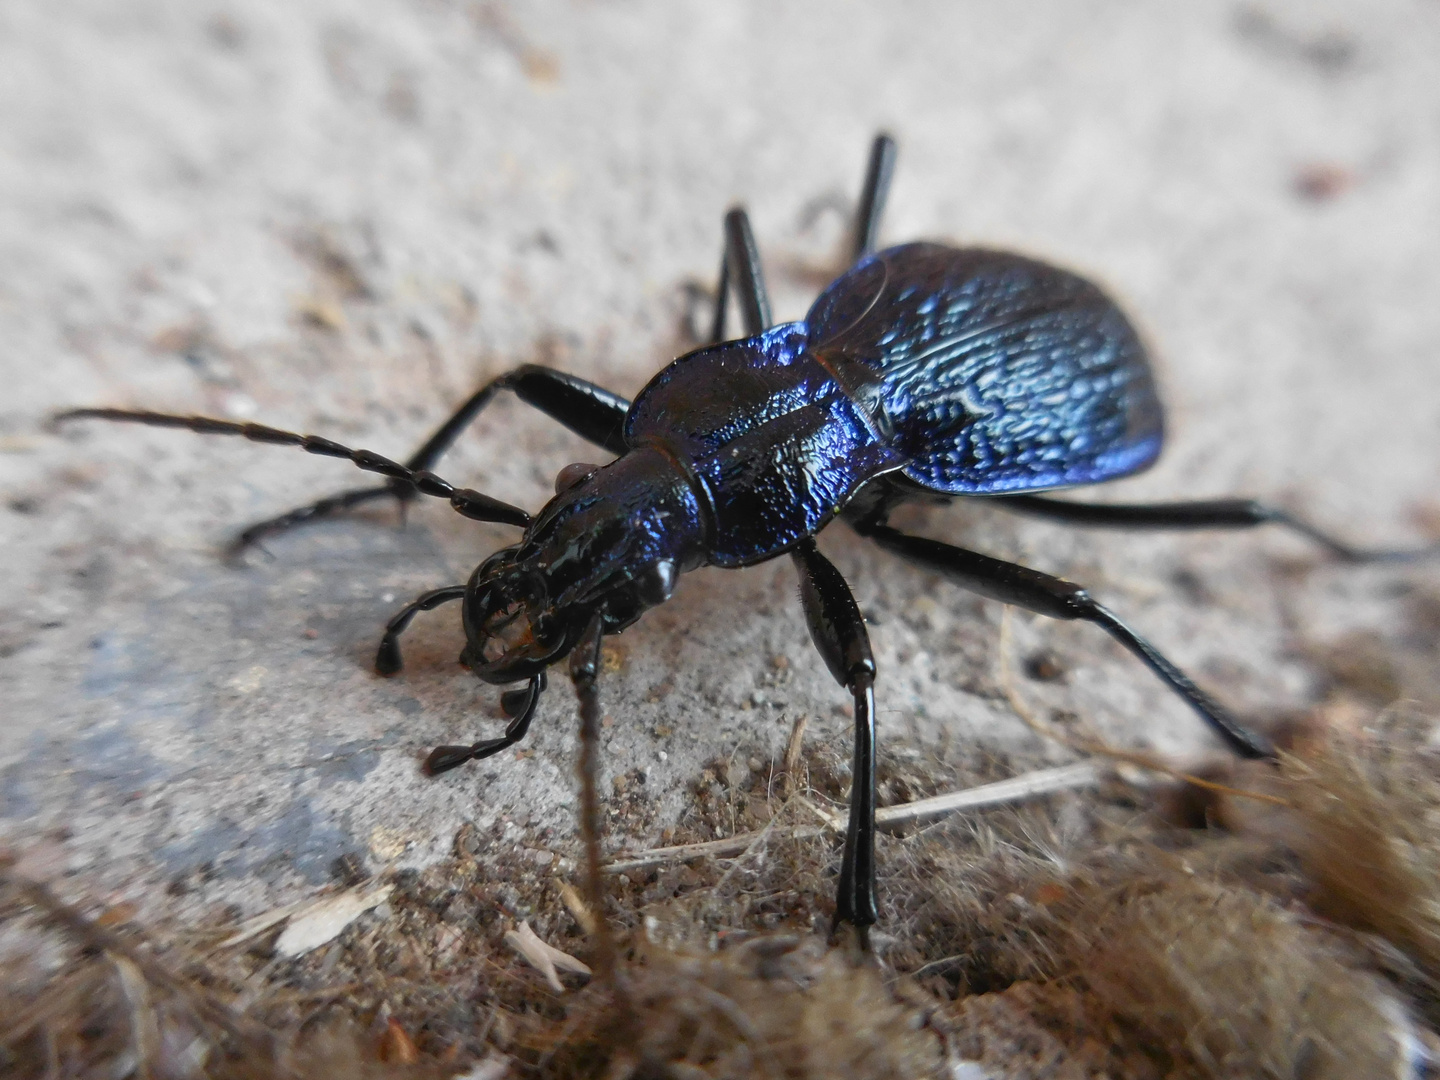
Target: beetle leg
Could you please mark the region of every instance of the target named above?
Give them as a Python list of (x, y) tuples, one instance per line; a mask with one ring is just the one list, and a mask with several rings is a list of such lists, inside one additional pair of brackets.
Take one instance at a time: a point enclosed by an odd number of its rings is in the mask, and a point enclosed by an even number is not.
[(1242, 725), (1154, 647), (1079, 586), (1035, 570), (925, 538), (908, 535), (885, 525), (871, 523), (861, 526), (862, 533), (894, 553), (977, 594), (1057, 619), (1081, 619), (1098, 625), (1143, 662), (1213, 728), (1237, 755), (1248, 758), (1272, 758), (1275, 752), (1269, 740)]
[(845, 845), (837, 891), (835, 926), (844, 921), (855, 927), (862, 946), (868, 948), (868, 928), (877, 921), (875, 866), (875, 766), (874, 683), (876, 669), (862, 616), (844, 577), (817, 549), (812, 539), (806, 538), (791, 553), (801, 574), (800, 593), (811, 637), (837, 682), (851, 692), (854, 702), (855, 735), (851, 793)]
[(858, 208), (855, 230), (853, 260), (858, 261), (876, 249), (881, 221), (893, 174), (897, 151), (896, 143), (889, 135), (882, 132), (873, 141), (863, 189)]
[[(258, 425), (139, 411), (111, 409), (76, 409), (55, 416), (56, 423), (72, 419), (93, 418), (186, 428), (205, 434), (234, 434), (262, 442), (290, 443), (327, 456), (349, 456), (358, 466), (390, 476), (387, 484), (339, 493), (246, 527), (231, 545), (231, 555), (238, 555), (263, 538), (380, 498), (395, 497), (403, 507), (418, 494), (437, 494), (418, 487), (408, 474), (427, 473), (463, 430), (486, 407), (500, 389), (508, 389), (573, 432), (619, 456), (627, 450), (622, 430), (630, 402), (589, 382), (539, 365), (524, 365), (483, 385), (402, 465), (361, 451), (367, 457), (360, 461), (351, 453), (335, 453), (335, 444)], [(451, 501), (459, 512), (472, 518), (527, 525), (529, 516), (511, 507), (512, 513), (493, 516), (502, 503), (467, 491), (459, 502)], [(378, 462), (386, 467), (373, 468), (369, 462)]]
[(1316, 543), (1341, 560), (1354, 563), (1407, 561), (1440, 555), (1440, 544), (1409, 550), (1376, 550), (1355, 547), (1322, 531), (1282, 509), (1251, 499), (1237, 498), (1154, 504), (1087, 504), (1030, 496), (1008, 496), (996, 499), (996, 505), (1030, 515), (1081, 526), (1139, 529), (1178, 529), (1247, 528), (1267, 524), (1280, 525)]
[(418, 612), (431, 610), (445, 603), (463, 599), (466, 589), (462, 584), (433, 590), (425, 593), (403, 608), (387, 622), (384, 634), (377, 651), (376, 671), (386, 677), (396, 674), (401, 670), (402, 662), (398, 639)]
[(729, 249), (727, 241), (723, 248), (715, 295), (715, 302), (710, 339), (711, 344), (724, 341), (729, 297)]
[[(539, 365), (524, 365), (488, 382), (466, 400), (404, 464), (414, 471), (431, 469), (461, 433), (503, 388), (512, 390), (517, 396), (578, 435), (618, 455), (624, 453), (623, 425), (630, 403), (589, 382)], [(232, 552), (239, 553), (262, 538), (378, 498), (395, 497), (402, 509), (417, 495), (413, 485), (393, 480), (386, 486), (342, 493), (254, 524), (243, 531), (233, 544)]]
[(724, 338), (727, 303), (732, 286), (741, 310), (746, 336), (757, 336), (772, 324), (771, 310), (757, 247), (746, 211), (741, 207), (734, 207), (726, 215), (724, 221), (725, 244), (716, 296), (715, 315), (712, 330), (712, 340), (717, 343)]
[(458, 745), (442, 745), (433, 749), (426, 759), (423, 771), (432, 776), (453, 769), (469, 761), (488, 758), (517, 743), (525, 738), (541, 697), (548, 684), (544, 671), (532, 677), (524, 690), (507, 691), (502, 697), (502, 708), (512, 717), (503, 737), (479, 741), (468, 746)]

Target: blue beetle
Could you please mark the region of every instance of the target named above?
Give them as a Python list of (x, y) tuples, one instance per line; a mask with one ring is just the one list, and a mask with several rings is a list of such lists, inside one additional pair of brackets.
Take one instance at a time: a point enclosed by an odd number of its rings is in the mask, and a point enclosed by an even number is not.
[[(1271, 743), (1233, 718), (1147, 641), (1074, 583), (941, 542), (905, 534), (886, 523), (893, 507), (908, 500), (984, 495), (1005, 508), (1081, 525), (1140, 528), (1234, 528), (1279, 522), (1348, 560), (1397, 559), (1430, 552), (1371, 552), (1354, 549), (1275, 508), (1244, 498), (1150, 505), (1089, 505), (1041, 498), (1037, 492), (1116, 479), (1147, 468), (1162, 449), (1163, 413), (1144, 346), (1110, 297), (1083, 277), (1013, 253), (916, 243), (874, 251), (895, 157), (895, 143), (883, 134), (874, 141), (855, 229), (854, 261), (798, 322), (772, 325), (757, 251), (744, 209), (728, 212), (711, 344), (674, 360), (630, 402), (584, 380), (541, 366), (525, 365), (485, 384), (403, 464), (326, 440), (249, 423), (117, 409), (74, 409), (56, 419), (99, 418), (235, 435), (345, 459), (388, 478), (384, 485), (347, 491), (250, 527), (237, 538), (241, 548), (267, 535), (378, 498), (440, 497), (468, 517), (520, 526), (522, 538), (481, 563), (467, 582), (425, 593), (389, 620), (376, 665), (387, 676), (400, 670), (399, 636), (417, 612), (460, 600), (466, 643), (460, 660), (488, 684), (526, 683), (501, 695), (510, 722), (502, 737), (434, 749), (425, 765), (431, 775), (495, 754), (526, 736), (551, 666), (566, 658), (580, 701), (587, 770), (583, 818), (594, 893), (598, 894), (593, 765), (599, 709), (596, 681), (600, 643), (670, 597), (678, 575), (699, 566), (742, 567), (789, 554), (797, 565), (808, 628), (831, 673), (853, 696), (856, 729), (849, 819), (834, 917), (864, 933), (876, 920), (874, 845), (874, 664), (863, 619), (844, 579), (813, 542), (836, 515), (885, 548), (976, 593), (1056, 618), (1089, 620), (1113, 636), (1190, 705), (1237, 754), (1255, 759), (1272, 755)], [(615, 456), (604, 466), (577, 464), (561, 470), (553, 499), (536, 515), (442, 480), (429, 470), (469, 422), (504, 388)], [(731, 291), (744, 315), (746, 338), (722, 341)]]

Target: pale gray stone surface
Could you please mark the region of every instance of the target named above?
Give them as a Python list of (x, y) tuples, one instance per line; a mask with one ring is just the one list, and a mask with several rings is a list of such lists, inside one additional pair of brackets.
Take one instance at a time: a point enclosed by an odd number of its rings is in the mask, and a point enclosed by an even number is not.
[[(628, 394), (687, 345), (685, 283), (713, 277), (724, 208), (749, 203), (781, 317), (798, 317), (835, 268), (869, 138), (882, 125), (901, 140), (900, 164), (885, 235), (1015, 247), (1084, 270), (1112, 287), (1155, 345), (1172, 431), (1161, 465), (1096, 497), (1137, 499), (1245, 493), (1273, 498), (1364, 542), (1419, 541), (1440, 471), (1440, 126), (1440, 7), (1422, 0), (1227, 2), (599, 3), (474, 4), (445, 0), (219, 3), (12, 0), (0, 7), (0, 531), (0, 830), (13, 843), (49, 842), (52, 861), (136, 896), (208, 865), (207, 895), (259, 908), (325, 879), (336, 855), (417, 866), (445, 854), (462, 822), (508, 822), (507, 837), (572, 851), (574, 707), (564, 682), (553, 687), (522, 758), (510, 755), (432, 782), (417, 775), (424, 750), (498, 729), (495, 692), (458, 669), (455, 608), (417, 619), (402, 677), (381, 681), (369, 667), (381, 623), (415, 592), (456, 581), (510, 533), (419, 506), (403, 532), (381, 511), (279, 539), (243, 570), (223, 565), (219, 548), (243, 524), (362, 479), (340, 464), (228, 440), (96, 424), (61, 438), (42, 431), (45, 414), (74, 403), (140, 406), (264, 419), (402, 456), (481, 379), (538, 357)], [(1306, 648), (1407, 625), (1406, 605), (1436, 585), (1434, 571), (1276, 570), (1310, 551), (1279, 535), (1132, 536), (1065, 531), (974, 506), (907, 513), (906, 524), (1085, 582), (1246, 716), (1306, 707), (1321, 689)], [(741, 572), (700, 571), (622, 641), (606, 681), (608, 769), (645, 769), (664, 825), (683, 813), (689, 783), (711, 758), (778, 754), (797, 712), (812, 716), (810, 738), (849, 743), (841, 698), (805, 637), (788, 561)], [(998, 607), (946, 589), (836, 527), (821, 540), (873, 618), (885, 750), (929, 753), (944, 740), (1023, 765), (1057, 758), (1019, 723), (997, 690)], [(1195, 719), (1097, 631), (1018, 618), (1018, 644), (1059, 654), (1067, 681), (1024, 686), (1036, 704), (1080, 713), (1117, 742), (1186, 752), (1212, 745)], [(513, 402), (501, 403), (442, 465), (444, 475), (534, 508), (560, 467), (595, 453)]]

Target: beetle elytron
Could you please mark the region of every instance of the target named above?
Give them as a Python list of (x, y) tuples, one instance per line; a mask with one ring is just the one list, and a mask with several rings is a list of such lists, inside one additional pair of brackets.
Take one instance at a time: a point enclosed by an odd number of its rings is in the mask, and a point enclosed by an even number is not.
[[(883, 134), (874, 143), (856, 222), (853, 266), (823, 291), (803, 321), (773, 326), (756, 247), (743, 208), (729, 211), (711, 343), (672, 362), (630, 402), (572, 375), (525, 364), (481, 387), (403, 465), (369, 452), (256, 424), (115, 409), (76, 409), (56, 419), (101, 418), (233, 435), (341, 458), (388, 478), (383, 485), (348, 491), (246, 529), (239, 544), (378, 498), (440, 497), (466, 517), (521, 527), (521, 540), (486, 559), (467, 581), (424, 594), (389, 620), (376, 663), (387, 676), (400, 670), (399, 636), (416, 613), (459, 600), (467, 642), (460, 660), (486, 683), (526, 685), (501, 696), (510, 721), (502, 737), (434, 749), (425, 765), (432, 775), (494, 754), (524, 738), (545, 687), (547, 668), (567, 657), (585, 717), (598, 714), (596, 675), (599, 644), (669, 597), (679, 574), (700, 566), (741, 567), (789, 554), (797, 567), (809, 630), (831, 673), (854, 698), (855, 735), (852, 790), (835, 916), (864, 933), (876, 920), (874, 848), (874, 664), (863, 619), (843, 577), (816, 548), (814, 536), (837, 516), (885, 548), (974, 592), (1051, 617), (1091, 621), (1120, 642), (1191, 706), (1238, 755), (1272, 755), (1270, 743), (1235, 720), (1142, 637), (1075, 584), (1014, 564), (899, 531), (886, 523), (894, 506), (915, 497), (986, 496), (1002, 507), (1077, 525), (1150, 528), (1218, 528), (1284, 524), (1348, 560), (1408, 557), (1411, 553), (1358, 551), (1269, 506), (1242, 499), (1151, 505), (1087, 505), (1038, 497), (1035, 492), (1116, 479), (1149, 467), (1162, 448), (1162, 411), (1144, 348), (1125, 316), (1099, 288), (1072, 273), (1011, 253), (916, 243), (874, 251), (894, 161), (895, 144)], [(554, 498), (535, 516), (475, 491), (456, 488), (428, 470), (500, 389), (506, 389), (615, 457), (605, 466), (572, 465), (559, 472)], [(733, 290), (745, 320), (745, 339), (723, 341), (728, 296)]]

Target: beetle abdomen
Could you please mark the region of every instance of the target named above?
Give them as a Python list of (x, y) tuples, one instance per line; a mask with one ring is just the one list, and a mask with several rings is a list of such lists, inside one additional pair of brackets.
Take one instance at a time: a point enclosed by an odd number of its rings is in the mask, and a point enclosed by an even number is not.
[(812, 351), (862, 399), (872, 401), (892, 447), (909, 459), (903, 474), (930, 490), (952, 494), (985, 494), (1033, 490), (1099, 482), (1142, 470), (1158, 456), (1163, 436), (1162, 412), (1144, 347), (1126, 317), (1099, 288), (1077, 275), (1015, 254), (919, 243), (887, 249), (865, 260), (829, 286), (813, 306), (806, 320)]

